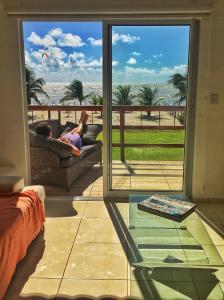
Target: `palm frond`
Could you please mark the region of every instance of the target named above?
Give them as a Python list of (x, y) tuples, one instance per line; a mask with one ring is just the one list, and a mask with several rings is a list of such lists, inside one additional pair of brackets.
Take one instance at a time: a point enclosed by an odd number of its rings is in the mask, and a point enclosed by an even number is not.
[(49, 100), (49, 96), (46, 91), (44, 91), (42, 86), (45, 84), (45, 80), (42, 78), (40, 78), (36, 79), (36, 76), (33, 70), (26, 66), (26, 83), (27, 97), (27, 101), (29, 105), (31, 103), (31, 99), (34, 99), (40, 106), (41, 104), (37, 96), (37, 94), (40, 94), (45, 95)]
[(61, 103), (75, 99), (74, 98), (74, 97), (68, 95), (64, 96), (64, 97), (60, 99), (60, 103)]
[[(32, 100), (30, 99), (34, 99), (34, 100), (37, 104), (42, 105), (42, 104), (39, 100), (36, 94), (36, 93), (31, 92), (29, 95), (29, 99)], [(31, 104), (31, 101), (30, 102)]]
[(179, 99), (174, 103), (180, 103), (186, 101), (187, 97), (187, 75), (184, 76), (178, 73), (172, 75), (169, 81), (167, 82), (173, 84), (173, 85), (177, 90), (178, 88), (178, 93), (175, 94), (174, 97), (179, 97)]
[(133, 99), (137, 96), (132, 93), (131, 92), (131, 86), (129, 85), (123, 85), (125, 86), (120, 85), (116, 87), (116, 91), (114, 91), (113, 95), (117, 98), (113, 100), (115, 104), (120, 105), (132, 105), (132, 99)]

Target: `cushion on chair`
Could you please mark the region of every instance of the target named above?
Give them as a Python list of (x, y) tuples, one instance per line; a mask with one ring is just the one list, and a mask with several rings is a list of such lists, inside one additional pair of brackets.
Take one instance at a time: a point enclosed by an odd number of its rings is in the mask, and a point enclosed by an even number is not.
[(83, 134), (83, 144), (86, 145), (92, 144), (96, 139), (99, 133), (102, 131), (103, 127), (101, 124), (86, 124), (88, 125), (84, 125)]
[(30, 144), (30, 146), (35, 147), (39, 147), (48, 149), (55, 153), (62, 159), (70, 156), (71, 155), (72, 155), (72, 147), (54, 138), (49, 138), (43, 135), (37, 134), (31, 130), (29, 130)]
[(100, 148), (101, 148), (102, 144), (101, 142), (95, 142), (95, 143), (90, 145), (86, 145), (81, 148), (81, 158), (83, 158), (90, 154), (91, 152), (95, 151)]
[(20, 177), (16, 176), (0, 176), (0, 193), (8, 193), (19, 192), (23, 189), (24, 185), (24, 179)]
[[(101, 124), (86, 124), (83, 129), (83, 133), (82, 137), (83, 145), (87, 145), (91, 144), (96, 141), (96, 139), (99, 133), (102, 131), (103, 127)], [(61, 136), (62, 136), (69, 132), (73, 129), (77, 127), (78, 125), (72, 122), (68, 121), (67, 120), (65, 127), (65, 128), (61, 134)]]
[(64, 168), (70, 167), (75, 164), (79, 162), (84, 158), (86, 157), (91, 153), (102, 147), (102, 143), (99, 141), (98, 141), (91, 145), (88, 145), (84, 146), (81, 148), (81, 152), (80, 156), (71, 156), (60, 160), (60, 166)]

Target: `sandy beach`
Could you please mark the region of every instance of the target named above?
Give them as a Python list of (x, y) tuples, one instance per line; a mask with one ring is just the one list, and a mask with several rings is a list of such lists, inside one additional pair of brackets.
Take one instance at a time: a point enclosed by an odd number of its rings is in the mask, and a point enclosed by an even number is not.
[[(125, 124), (128, 125), (144, 126), (148, 125), (153, 126), (171, 126), (175, 125), (177, 126), (182, 124), (176, 119), (174, 124), (174, 116), (167, 112), (161, 112), (159, 118), (159, 112), (152, 112), (149, 120), (147, 117), (146, 112), (141, 112), (125, 112)], [(61, 111), (61, 120), (62, 124), (66, 124), (67, 121), (72, 121), (70, 122), (78, 123), (80, 116), (80, 111), (75, 112), (71, 112)], [(48, 111), (33, 111), (33, 114), (30, 110), (28, 113), (29, 123), (43, 120), (43, 121), (48, 119)], [(89, 112), (89, 118), (88, 123), (93, 124), (103, 124), (103, 119), (101, 116), (100, 112)], [(120, 125), (120, 116), (119, 112), (113, 112), (112, 119), (112, 125)], [(58, 113), (52, 110), (51, 115), (51, 119), (58, 119)]]

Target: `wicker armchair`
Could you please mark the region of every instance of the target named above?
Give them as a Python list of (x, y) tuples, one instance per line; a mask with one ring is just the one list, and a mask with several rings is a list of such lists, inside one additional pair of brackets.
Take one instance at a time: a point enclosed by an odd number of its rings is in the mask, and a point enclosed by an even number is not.
[[(32, 183), (35, 184), (52, 185), (64, 187), (68, 190), (75, 180), (76, 180), (84, 173), (95, 164), (102, 163), (102, 144), (99, 140), (87, 145), (83, 144), (80, 157), (74, 156), (67, 152), (68, 149), (62, 149), (64, 153), (58, 152), (57, 145), (49, 145), (35, 140), (37, 136), (33, 131), (40, 122), (36, 122), (29, 125), (30, 133), (30, 145), (31, 167), (31, 173)], [(61, 125), (59, 120), (49, 120), (44, 122), (48, 123), (51, 128), (53, 138), (58, 138), (65, 127)], [(64, 148), (68, 147), (70, 151), (70, 147), (67, 145), (63, 145)]]

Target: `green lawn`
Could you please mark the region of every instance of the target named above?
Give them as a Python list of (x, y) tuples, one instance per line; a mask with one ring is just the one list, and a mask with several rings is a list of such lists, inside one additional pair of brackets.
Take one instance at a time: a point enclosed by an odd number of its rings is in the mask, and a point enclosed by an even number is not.
[[(129, 130), (125, 130), (125, 143), (134, 143), (167, 144), (184, 144), (184, 130), (161, 130), (163, 131), (155, 130), (135, 130), (137, 131)], [(136, 148), (125, 148), (125, 159), (128, 160), (184, 160), (184, 148), (140, 148), (134, 147)], [(113, 130), (112, 139), (113, 143), (119, 143), (120, 139), (120, 134), (119, 130)], [(120, 159), (120, 148), (113, 148), (112, 157), (115, 161)], [(97, 139), (102, 141), (102, 132)]]

